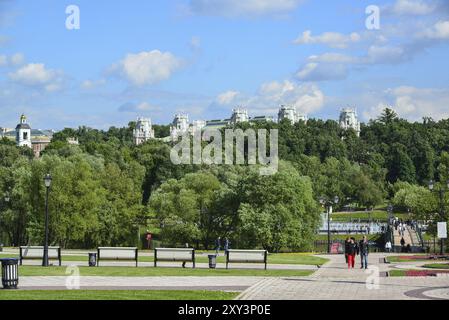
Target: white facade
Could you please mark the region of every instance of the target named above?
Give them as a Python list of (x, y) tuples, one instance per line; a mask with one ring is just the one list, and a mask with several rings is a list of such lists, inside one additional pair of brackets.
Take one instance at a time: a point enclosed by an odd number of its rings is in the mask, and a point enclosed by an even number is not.
[(233, 113), (231, 117), (231, 123), (235, 125), (235, 124), (249, 121), (249, 117), (248, 112), (246, 109), (241, 108), (237, 108), (233, 110)]
[(136, 127), (133, 131), (134, 144), (139, 145), (155, 137), (154, 132), (152, 128), (151, 119), (147, 118), (138, 118), (137, 120)]
[(357, 133), (357, 136), (360, 136), (360, 122), (358, 121), (358, 117), (355, 109), (347, 108), (343, 108), (340, 113), (340, 117), (339, 122), (341, 128), (345, 130), (352, 129)]
[(27, 121), (25, 115), (21, 115), (20, 119), (20, 123), (17, 125), (16, 130), (16, 142), (18, 146), (25, 146), (31, 148), (32, 148), (31, 135), (31, 128), (27, 123)]
[(190, 132), (192, 135), (198, 132), (201, 133), (201, 131), (205, 128), (206, 124), (206, 121), (200, 120), (196, 120), (194, 121), (193, 121), (191, 126), (190, 128)]
[(170, 128), (170, 134), (171, 138), (174, 142), (178, 137), (183, 135), (187, 133), (189, 133), (189, 122), (188, 115), (182, 114), (176, 114), (171, 127)]
[(290, 120), (293, 124), (298, 122), (301, 121), (307, 122), (308, 118), (307, 119), (307, 115), (301, 114), (299, 114), (294, 106), (290, 105), (281, 105), (281, 106), (278, 113), (278, 120), (281, 121), (284, 119), (286, 119)]

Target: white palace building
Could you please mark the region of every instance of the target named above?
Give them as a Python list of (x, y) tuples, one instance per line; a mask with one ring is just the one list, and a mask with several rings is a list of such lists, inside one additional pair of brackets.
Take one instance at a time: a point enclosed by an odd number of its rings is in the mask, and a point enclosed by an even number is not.
[[(247, 109), (240, 107), (234, 108), (230, 118), (222, 120), (195, 120), (190, 124), (188, 114), (176, 114), (170, 128), (170, 136), (161, 139), (165, 141), (175, 141), (179, 136), (187, 133), (191, 134), (208, 129), (220, 129), (228, 126), (246, 122), (250, 123), (261, 122), (273, 122), (277, 120), (270, 116), (262, 116), (250, 117)], [(141, 144), (150, 139), (155, 138), (151, 123), (151, 119), (145, 118), (137, 118), (136, 128), (133, 133), (134, 137), (134, 143), (137, 145)], [(343, 108), (340, 113), (339, 124), (343, 130), (354, 129), (359, 137), (360, 133), (360, 123), (355, 109), (347, 108)], [(302, 121), (307, 123), (308, 119), (307, 115), (298, 113), (296, 107), (291, 105), (281, 105), (278, 114), (277, 122), (286, 119), (290, 120), (294, 124)]]

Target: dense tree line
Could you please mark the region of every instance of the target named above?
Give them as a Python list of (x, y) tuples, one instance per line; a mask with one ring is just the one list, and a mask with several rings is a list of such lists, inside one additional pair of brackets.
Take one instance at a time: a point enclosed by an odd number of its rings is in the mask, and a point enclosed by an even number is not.
[[(322, 196), (333, 197), (337, 194), (341, 200), (340, 206), (352, 205), (361, 208), (369, 208), (392, 201), (396, 207), (411, 211), (422, 219), (431, 219), (439, 207), (436, 196), (425, 187), (430, 179), (443, 182), (449, 179), (449, 120), (434, 121), (428, 118), (412, 123), (400, 118), (391, 109), (386, 109), (379, 118), (362, 125), (360, 138), (353, 130), (343, 131), (335, 121), (312, 120), (292, 124), (287, 120), (277, 123), (239, 124), (240, 129), (254, 128), (279, 129), (279, 153), (281, 161), (278, 174), (271, 176), (259, 176), (257, 167), (242, 165), (238, 166), (174, 165), (170, 160), (171, 144), (154, 139), (136, 147), (132, 141), (133, 122), (123, 128), (112, 127), (106, 131), (83, 127), (59, 131), (40, 159), (34, 159), (30, 149), (16, 147), (14, 143), (6, 139), (0, 140), (0, 241), (14, 245), (42, 243), (45, 189), (42, 178), (49, 171), (53, 177), (50, 199), (50, 239), (52, 243), (74, 248), (86, 248), (101, 245), (136, 245), (138, 234), (148, 229), (154, 233), (154, 238), (168, 245), (183, 245), (187, 243), (200, 247), (210, 248), (217, 236), (229, 237), (236, 247), (263, 247), (273, 251), (283, 249), (307, 249), (320, 223), (320, 210), (317, 199)], [(168, 136), (169, 126), (154, 126), (156, 137)], [(78, 138), (79, 146), (68, 144), (67, 138)]]

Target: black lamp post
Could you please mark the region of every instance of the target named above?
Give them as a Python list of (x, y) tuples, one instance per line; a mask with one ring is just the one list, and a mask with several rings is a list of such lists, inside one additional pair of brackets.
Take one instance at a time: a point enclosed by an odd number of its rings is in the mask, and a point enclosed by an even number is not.
[(52, 178), (50, 174), (47, 174), (44, 178), (44, 182), (46, 189), (45, 211), (45, 234), (44, 253), (42, 265), (45, 267), (49, 267), (48, 252), (48, 232), (49, 234), (48, 225), (48, 200), (50, 185), (51, 187)]
[[(446, 183), (446, 187), (445, 189), (442, 185), (437, 189), (435, 189), (435, 185), (433, 180), (432, 179), (429, 183), (429, 187), (430, 191), (439, 193), (439, 203), (440, 207), (439, 212), (441, 221), (446, 221), (446, 215), (444, 201), (444, 196), (448, 191), (449, 193), (449, 179)], [(443, 255), (444, 253), (444, 239), (440, 239), (440, 254)]]
[(329, 254), (331, 253), (331, 249), (330, 230), (330, 214), (332, 210), (332, 206), (335, 204), (338, 204), (339, 200), (339, 196), (335, 196), (333, 200), (329, 200), (324, 197), (321, 197), (319, 201), (320, 201), (320, 204), (326, 207), (327, 211), (327, 223), (328, 243), (328, 252)]

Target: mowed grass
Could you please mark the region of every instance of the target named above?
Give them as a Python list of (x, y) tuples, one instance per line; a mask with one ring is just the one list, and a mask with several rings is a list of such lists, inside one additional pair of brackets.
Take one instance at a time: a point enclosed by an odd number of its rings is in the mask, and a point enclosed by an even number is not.
[[(148, 267), (79, 267), (80, 276), (107, 276), (136, 277), (167, 276), (249, 276), (272, 277), (305, 276), (311, 275), (314, 271), (310, 270), (264, 270), (262, 265), (259, 269), (210, 269), (171, 267), (156, 267), (158, 268)], [(66, 267), (19, 266), (19, 276), (66, 276)]]
[[(330, 215), (333, 221), (343, 222), (346, 221), (358, 220), (359, 219), (366, 220), (370, 219), (382, 221), (388, 221), (388, 215), (387, 211), (377, 210), (369, 212), (362, 211), (348, 212), (335, 212)], [(404, 220), (408, 220), (408, 214), (404, 213), (394, 213), (393, 216)]]
[(431, 269), (449, 269), (449, 263), (436, 263), (434, 264), (427, 264), (423, 266), (423, 267)]
[[(387, 262), (394, 263), (406, 262), (421, 261), (429, 261), (429, 256), (425, 254), (419, 255), (421, 254), (415, 254), (412, 256), (390, 256), (386, 258)], [(409, 257), (413, 257), (413, 259), (407, 258)]]
[(0, 290), (0, 300), (232, 300), (239, 294), (236, 292), (209, 291), (201, 290), (190, 291), (180, 290), (105, 290), (65, 290), (45, 291), (23, 290)]
[(388, 276), (391, 277), (405, 277), (406, 275), (406, 270), (392, 270), (388, 272)]
[[(360, 234), (331, 234), (331, 241), (336, 240), (345, 240), (348, 238), (354, 237), (356, 240), (360, 240), (362, 239), (364, 235)], [(369, 234), (371, 235), (366, 235), (368, 240), (371, 241), (376, 241), (379, 237), (379, 235), (377, 234)], [(325, 234), (321, 234), (323, 235), (316, 235), (316, 240), (326, 240), (327, 242), (327, 235)]]
[[(268, 254), (268, 264), (288, 264), (311, 265), (322, 265), (328, 261), (327, 259), (315, 256), (309, 253), (280, 253), (276, 254)], [(87, 262), (88, 258), (87, 254), (85, 255), (62, 255), (62, 261), (69, 262), (77, 261), (78, 262)], [(209, 263), (207, 253), (196, 254), (196, 263)], [(154, 262), (154, 258), (151, 256), (140, 256), (138, 259), (139, 262)], [(222, 252), (217, 258), (217, 263), (225, 263), (226, 259)], [(4, 254), (0, 254), (0, 258), (5, 257), (18, 258), (18, 255)], [(55, 260), (51, 260), (51, 262), (55, 263)], [(208, 254), (214, 254), (212, 251)]]

